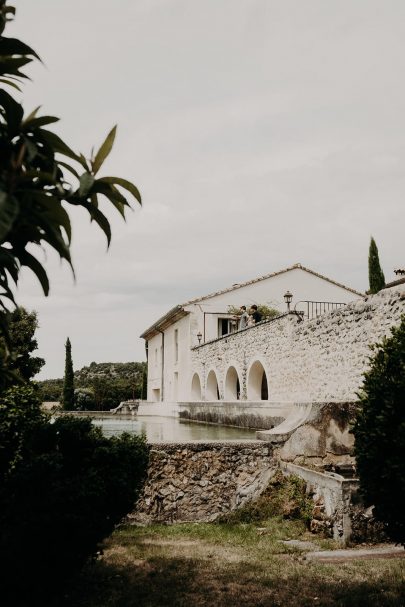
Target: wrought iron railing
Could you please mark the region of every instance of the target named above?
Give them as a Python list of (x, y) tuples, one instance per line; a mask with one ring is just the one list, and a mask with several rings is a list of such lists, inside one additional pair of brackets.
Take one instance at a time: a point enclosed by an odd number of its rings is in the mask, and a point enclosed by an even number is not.
[(310, 319), (317, 317), (332, 311), (346, 305), (345, 303), (339, 302), (323, 302), (315, 301), (301, 300), (296, 303), (294, 308), (294, 312), (302, 316), (303, 318)]

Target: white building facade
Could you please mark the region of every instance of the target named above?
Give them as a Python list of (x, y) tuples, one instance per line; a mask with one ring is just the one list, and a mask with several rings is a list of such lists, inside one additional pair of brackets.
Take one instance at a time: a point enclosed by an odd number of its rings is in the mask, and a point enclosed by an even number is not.
[[(192, 385), (196, 381), (196, 375), (192, 373), (192, 348), (200, 344), (215, 340), (236, 330), (235, 317), (228, 312), (229, 307), (235, 307), (265, 304), (283, 313), (287, 310), (284, 295), (289, 291), (294, 296), (290, 308), (312, 316), (328, 311), (334, 306), (343, 305), (364, 295), (298, 264), (281, 270), (184, 303), (176, 306), (158, 320), (140, 336), (146, 340), (148, 356), (148, 401), (173, 403), (195, 400), (195, 395), (201, 392), (198, 386)], [(209, 401), (219, 399), (215, 382), (210, 393), (208, 384), (206, 397)]]

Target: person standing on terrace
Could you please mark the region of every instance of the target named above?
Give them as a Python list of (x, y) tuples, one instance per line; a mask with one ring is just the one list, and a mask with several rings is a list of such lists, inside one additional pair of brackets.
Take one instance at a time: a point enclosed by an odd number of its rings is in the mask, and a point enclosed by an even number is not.
[(260, 312), (258, 312), (257, 305), (255, 304), (253, 304), (250, 309), (250, 313), (253, 321), (253, 324), (257, 324), (262, 320), (262, 316)]
[(241, 315), (239, 317), (239, 327), (238, 325), (239, 330), (241, 330), (247, 327), (248, 321), (249, 316), (246, 310), (246, 306), (242, 305), (240, 308)]

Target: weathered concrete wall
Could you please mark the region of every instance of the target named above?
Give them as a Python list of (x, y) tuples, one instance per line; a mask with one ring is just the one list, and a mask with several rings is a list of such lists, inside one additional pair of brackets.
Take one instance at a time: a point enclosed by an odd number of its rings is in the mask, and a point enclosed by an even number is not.
[(350, 430), (358, 408), (358, 404), (353, 402), (341, 403), (333, 402), (329, 403), (318, 403), (296, 404), (291, 413), (280, 425), (270, 430), (256, 432), (256, 437), (274, 444), (276, 456), (282, 461), (322, 468), (333, 465), (350, 465), (354, 464), (353, 448), (354, 444), (354, 437)]
[(284, 474), (298, 476), (306, 482), (307, 492), (311, 494), (314, 504), (314, 511), (310, 527), (312, 532), (321, 532), (344, 544), (350, 539), (352, 531), (352, 517), (353, 513), (352, 502), (352, 495), (358, 492), (358, 479), (346, 479), (335, 473), (323, 473), (289, 463), (281, 462), (281, 468)]
[(140, 523), (163, 522), (212, 521), (259, 494), (263, 491), (277, 466), (271, 447), (259, 441), (245, 442), (229, 442), (223, 443), (211, 442), (207, 443), (159, 444), (152, 445), (148, 475), (143, 494), (129, 518)]
[(192, 352), (192, 374), (197, 373), (200, 378), (204, 398), (206, 380), (210, 371), (215, 371), (221, 400), (226, 396), (226, 378), (231, 366), (236, 369), (240, 385), (241, 399), (246, 399), (252, 391), (254, 382), (258, 375), (255, 371), (258, 362), (262, 364), (267, 376), (269, 400), (278, 402), (351, 401), (356, 399), (356, 393), (361, 385), (363, 372), (368, 368), (370, 352), (369, 345), (379, 341), (390, 334), (390, 328), (400, 322), (401, 315), (405, 313), (405, 286), (385, 290), (376, 295), (360, 299), (319, 318), (298, 323), (296, 315), (290, 315), (271, 322), (236, 333), (196, 348)]

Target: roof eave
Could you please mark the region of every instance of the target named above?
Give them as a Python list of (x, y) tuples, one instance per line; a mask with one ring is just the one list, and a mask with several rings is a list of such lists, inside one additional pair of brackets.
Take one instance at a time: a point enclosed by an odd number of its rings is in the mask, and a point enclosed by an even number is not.
[(177, 305), (168, 312), (142, 333), (140, 337), (146, 340), (148, 340), (166, 329), (173, 324), (182, 317), (186, 316), (190, 312), (185, 311), (182, 305)]

